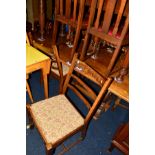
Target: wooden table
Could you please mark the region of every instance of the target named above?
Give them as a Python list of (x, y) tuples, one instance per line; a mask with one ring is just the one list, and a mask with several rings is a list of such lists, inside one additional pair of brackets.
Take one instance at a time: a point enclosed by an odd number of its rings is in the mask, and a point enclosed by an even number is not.
[(108, 92), (100, 106), (97, 111), (94, 117), (94, 119), (98, 119), (100, 116), (102, 112), (103, 110), (103, 112), (107, 111), (110, 107), (110, 105), (113, 99), (113, 95), (116, 95), (117, 96), (115, 100), (115, 104), (113, 105), (112, 110), (113, 110), (118, 106), (120, 106), (126, 109), (128, 109), (128, 106), (125, 105), (120, 103), (121, 99), (122, 99), (129, 103), (129, 77), (127, 74), (124, 78), (123, 82), (121, 83), (119, 83), (114, 80), (113, 81), (108, 89)]
[(48, 98), (48, 84), (47, 75), (49, 74), (50, 70), (51, 61), (49, 57), (42, 53), (38, 50), (34, 48), (33, 47), (26, 44), (26, 74), (28, 74), (40, 69), (42, 70), (43, 80), (44, 84), (44, 88), (45, 98)]
[(127, 76), (125, 76), (123, 82), (121, 83), (119, 83), (114, 80), (110, 86), (108, 90), (112, 93), (119, 97), (120, 98), (126, 101), (127, 102), (129, 102), (129, 77)]

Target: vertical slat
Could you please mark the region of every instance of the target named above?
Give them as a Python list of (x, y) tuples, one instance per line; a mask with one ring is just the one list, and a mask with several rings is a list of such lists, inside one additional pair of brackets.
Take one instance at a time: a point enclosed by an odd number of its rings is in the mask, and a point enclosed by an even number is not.
[(126, 2), (128, 0), (122, 0), (118, 13), (116, 21), (112, 34), (113, 35), (115, 36), (117, 33), (120, 22), (125, 8)]
[[(63, 11), (64, 13), (63, 8), (63, 4), (64, 6), (63, 1), (65, 0), (60, 0), (60, 9), (60, 15), (63, 16)], [(59, 1), (59, 0), (56, 0), (58, 1)]]
[(88, 31), (90, 27), (91, 26), (92, 26), (95, 14), (96, 4), (97, 6), (97, 0), (92, 0), (91, 4), (90, 13), (88, 24)]
[(109, 31), (109, 26), (110, 28), (111, 21), (115, 7), (116, 1), (118, 0), (108, 0), (106, 8), (104, 17), (103, 21), (102, 30), (105, 34), (106, 33)]
[(65, 16), (66, 18), (70, 18), (71, 10), (71, 0), (66, 0), (66, 5), (65, 12)]
[(73, 21), (77, 20), (76, 19), (77, 6), (77, 0), (74, 0), (74, 4), (73, 17)]
[(99, 0), (99, 6), (97, 14), (97, 18), (95, 22), (95, 28), (98, 28), (101, 14), (103, 6), (103, 4), (104, 0)]
[(60, 10), (60, 2), (59, 4), (60, 1), (59, 0), (55, 0), (55, 15), (59, 14)]
[(66, 92), (70, 78), (71, 78), (71, 75), (74, 69), (76, 62), (76, 58), (77, 60), (78, 55), (76, 52), (74, 56), (70, 67), (66, 78), (64, 84), (63, 88), (63, 92), (62, 93), (64, 94)]

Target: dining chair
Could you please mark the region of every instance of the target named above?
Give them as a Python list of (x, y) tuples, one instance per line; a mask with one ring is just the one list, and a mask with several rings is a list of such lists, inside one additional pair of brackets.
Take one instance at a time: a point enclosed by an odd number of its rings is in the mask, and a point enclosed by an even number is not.
[[(93, 55), (88, 55), (88, 46), (90, 42), (91, 37), (95, 38), (96, 41), (101, 40), (106, 42), (106, 44), (110, 44), (113, 45), (114, 49), (109, 60), (108, 61), (107, 59), (108, 63), (105, 75), (109, 76), (116, 62), (120, 52), (121, 47), (129, 44), (128, 35), (129, 20), (128, 7), (128, 0), (110, 0), (106, 1), (102, 0), (92, 0), (91, 4), (89, 20), (87, 29), (80, 57), (80, 60), (84, 60)], [(117, 4), (119, 1), (119, 7)], [(116, 11), (116, 7), (117, 5), (117, 9)]]
[(47, 55), (50, 56), (51, 60), (52, 60), (51, 63), (51, 73), (50, 75), (55, 77), (56, 78), (60, 81), (59, 90), (61, 93), (62, 91), (62, 89), (64, 81), (69, 70), (69, 67), (61, 62), (59, 55), (59, 53), (56, 45), (52, 45), (52, 47), (51, 48), (47, 47), (42, 44), (38, 43), (34, 40), (32, 35), (30, 31), (28, 34), (30, 39), (30, 43), (33, 44), (31, 45), (41, 51)]
[[(77, 133), (81, 132), (81, 136), (78, 140), (67, 147), (62, 151), (64, 152), (68, 150), (73, 146), (78, 143), (85, 138), (88, 127), (90, 122), (107, 90), (113, 79), (109, 78), (103, 77), (85, 63), (77, 59), (77, 52), (73, 58), (72, 63), (69, 69), (63, 88), (62, 94), (57, 95), (45, 100), (40, 101), (35, 103), (31, 105), (27, 103), (27, 108), (30, 113), (30, 120), (33, 120), (35, 126), (38, 130), (45, 144), (46, 151), (46, 155), (50, 155), (54, 153), (55, 149), (66, 140)], [(69, 98), (69, 91), (74, 92), (79, 98), (82, 102), (80, 103), (86, 105), (87, 113), (80, 112), (80, 108), (77, 108), (80, 101), (77, 103), (75, 103), (76, 100)], [(100, 88), (99, 92), (94, 91), (90, 86), (86, 80), (86, 78), (98, 85)]]
[(118, 129), (116, 131), (111, 142), (111, 146), (110, 146), (109, 150), (111, 153), (113, 149), (116, 148), (120, 150), (122, 152), (124, 153), (122, 154), (128, 155), (129, 153), (129, 123), (125, 123), (125, 124), (120, 125)]
[[(55, 0), (55, 8), (54, 21), (54, 25), (52, 39), (52, 44), (56, 44), (57, 35), (59, 23), (65, 24), (68, 25), (69, 31), (67, 38), (70, 41), (67, 41), (68, 46), (72, 48), (71, 53), (71, 55), (69, 59), (71, 61), (75, 52), (77, 49), (80, 36), (81, 32), (82, 29), (86, 30), (88, 22), (88, 17), (87, 19), (89, 12), (87, 11), (84, 15), (85, 9), (85, 1), (87, 0), (73, 0), (75, 1), (69, 0)], [(74, 40), (73, 37), (73, 33), (72, 29), (75, 29), (75, 35)], [(73, 44), (72, 46), (71, 40), (73, 40)], [(89, 6), (88, 4), (87, 6)]]

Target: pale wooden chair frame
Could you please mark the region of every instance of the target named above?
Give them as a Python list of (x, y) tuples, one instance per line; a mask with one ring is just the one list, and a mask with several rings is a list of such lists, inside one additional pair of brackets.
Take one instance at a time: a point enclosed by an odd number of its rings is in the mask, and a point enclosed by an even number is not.
[[(78, 95), (80, 99), (81, 99), (88, 109), (88, 112), (84, 119), (84, 124), (60, 139), (53, 144), (46, 143), (44, 140), (46, 151), (46, 155), (50, 155), (53, 154), (56, 147), (61, 144), (67, 139), (73, 135), (79, 132), (81, 132), (81, 138), (75, 143), (71, 145), (71, 147), (78, 143), (85, 138), (87, 129), (90, 122), (96, 111), (101, 100), (106, 93), (108, 88), (110, 85), (112, 81), (112, 78), (107, 78), (103, 77), (98, 73), (90, 67), (85, 63), (77, 59), (77, 54), (75, 54), (70, 67), (69, 72), (66, 78), (63, 88), (62, 94), (66, 95), (65, 94), (69, 87), (75, 94), (77, 94)], [(86, 84), (76, 75), (80, 75), (85, 77), (89, 79), (94, 82), (101, 87), (101, 89), (98, 94), (98, 95)], [(93, 99), (95, 100), (91, 106), (88, 100), (86, 100), (86, 99), (79, 90), (74, 83), (70, 82), (72, 81), (71, 78), (72, 78), (77, 81), (81, 86), (82, 84), (82, 88), (87, 91), (87, 95)], [(32, 111), (31, 110), (31, 105), (27, 104), (27, 108), (30, 113), (31, 119), (34, 120)], [(41, 137), (45, 137), (44, 136), (40, 130), (38, 126), (37, 128), (38, 130), (41, 135)], [(67, 149), (66, 150), (70, 149), (70, 147)], [(77, 74), (74, 73), (76, 72)], [(66, 108), (68, 107), (63, 107)]]

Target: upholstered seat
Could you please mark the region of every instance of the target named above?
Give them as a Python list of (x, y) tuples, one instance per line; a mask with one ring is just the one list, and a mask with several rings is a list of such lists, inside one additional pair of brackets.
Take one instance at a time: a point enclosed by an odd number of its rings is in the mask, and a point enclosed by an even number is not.
[[(59, 74), (60, 71), (58, 69), (57, 63), (52, 63), (51, 71), (55, 73), (56, 75), (60, 76), (60, 72)], [(62, 68), (63, 76), (67, 75), (68, 71), (69, 71), (69, 67), (67, 65), (63, 64), (62, 63)]]
[(42, 132), (41, 134), (43, 135), (44, 139), (46, 142), (51, 144), (56, 142), (62, 138), (63, 138), (71, 132), (80, 127), (84, 125), (84, 119), (77, 111), (67, 98), (66, 99), (65, 95), (59, 95), (42, 101), (40, 101), (31, 105), (31, 111), (35, 122), (37, 126)]

